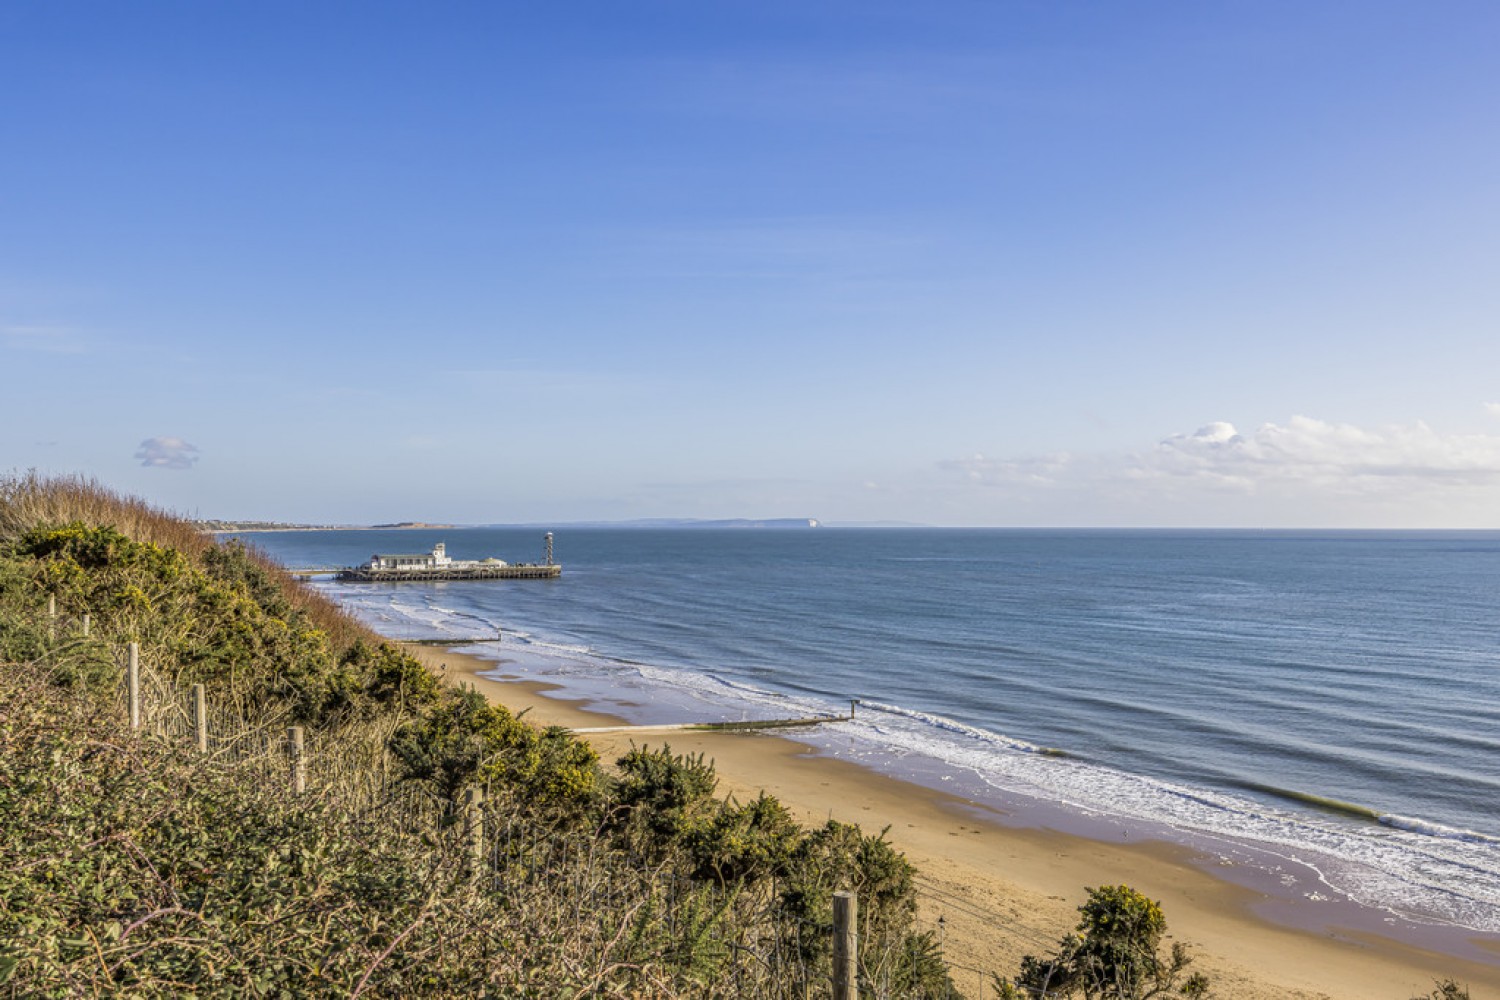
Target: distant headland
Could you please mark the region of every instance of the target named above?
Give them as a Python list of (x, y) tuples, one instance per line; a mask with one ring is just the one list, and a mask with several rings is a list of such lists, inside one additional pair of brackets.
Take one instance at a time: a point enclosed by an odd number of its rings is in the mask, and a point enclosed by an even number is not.
[(822, 522), (814, 518), (722, 519), (651, 518), (619, 521), (574, 522), (563, 527), (656, 528), (723, 529), (810, 529), (822, 527)]
[(193, 522), (202, 532), (211, 533), (333, 530), (395, 530), (418, 529), (450, 529), (458, 526), (451, 524), (414, 521), (368, 525), (328, 524), (310, 524), (252, 520), (234, 520), (200, 519)]

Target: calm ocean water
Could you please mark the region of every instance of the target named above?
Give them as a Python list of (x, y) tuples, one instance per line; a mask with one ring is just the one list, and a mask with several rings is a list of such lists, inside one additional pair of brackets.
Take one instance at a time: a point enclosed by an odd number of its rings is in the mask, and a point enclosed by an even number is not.
[[(1167, 828), (1233, 856), (1236, 844), (1313, 867), (1318, 881), (1300, 888), (1310, 900), (1334, 894), (1404, 914), (1500, 932), (1500, 533), (1271, 533), (821, 529), (800, 531), (568, 529), (557, 534), (560, 580), (396, 585), (318, 584), (385, 634), (401, 638), (484, 637), (504, 628), (506, 641), (470, 651), (510, 659), (505, 672), (547, 680), (637, 722), (748, 718), (847, 710), (849, 697), (863, 699), (858, 718), (810, 737), (831, 751), (1009, 808), (1024, 800), (1056, 803), (1081, 814)], [(353, 564), (375, 552), (422, 551), (443, 540), (454, 558), (540, 559), (540, 530), (453, 529), (441, 531), (264, 533), (246, 537), (288, 565)]]

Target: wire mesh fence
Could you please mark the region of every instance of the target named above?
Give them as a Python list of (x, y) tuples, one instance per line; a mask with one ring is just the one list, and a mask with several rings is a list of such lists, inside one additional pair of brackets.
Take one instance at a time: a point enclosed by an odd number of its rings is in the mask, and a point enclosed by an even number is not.
[[(796, 997), (829, 996), (826, 979), (819, 981), (809, 956), (817, 951), (777, 914), (784, 884), (773, 877), (753, 887), (686, 878), (642, 853), (608, 856), (601, 836), (560, 835), (557, 827), (528, 815), (513, 789), (497, 783), (481, 784), (469, 804), (444, 801), (414, 782), (401, 780), (401, 767), (387, 746), (390, 733), (355, 723), (295, 733), (286, 709), (224, 702), (211, 690), (178, 687), (143, 661), (139, 673), (140, 732), (148, 738), (201, 749), (204, 766), (233, 770), (267, 786), (299, 791), (309, 804), (334, 799), (342, 813), (428, 838), (434, 850), (466, 854), (473, 860), (475, 881), (495, 895), (517, 894), (543, 881), (571, 903), (552, 917), (593, 929), (602, 941), (647, 909), (658, 914), (669, 938), (692, 939), (694, 947), (742, 959), (725, 963), (714, 996), (768, 996), (768, 981), (802, 982)], [(991, 926), (994, 918), (979, 902), (931, 879), (917, 880), (918, 930), (931, 931), (948, 978), (947, 999), (994, 998), (995, 964), (952, 951), (945, 930), (955, 919)], [(860, 942), (858, 997), (864, 1000), (890, 1000), (918, 994), (903, 992), (893, 976), (895, 942), (863, 937)], [(124, 670), (114, 706), (127, 719), (132, 696)], [(1012, 939), (1011, 946), (1042, 953), (1055, 943), (1038, 937), (1035, 941)], [(729, 921), (710, 919), (732, 909), (741, 919)]]

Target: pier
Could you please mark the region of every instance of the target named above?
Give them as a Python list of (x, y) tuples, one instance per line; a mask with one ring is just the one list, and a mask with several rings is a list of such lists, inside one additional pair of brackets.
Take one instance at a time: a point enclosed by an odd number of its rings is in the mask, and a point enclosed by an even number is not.
[(365, 566), (344, 568), (337, 572), (336, 579), (348, 582), (422, 582), (468, 580), (519, 579), (547, 579), (560, 577), (562, 568), (559, 564), (502, 564), (494, 565), (457, 566), (426, 568), (373, 568)]
[(561, 576), (562, 566), (553, 561), (553, 535), (549, 531), (544, 537), (544, 562), (511, 564), (493, 557), (480, 560), (457, 560), (448, 556), (445, 543), (439, 542), (427, 553), (399, 554), (376, 554), (366, 563), (358, 566), (338, 568), (335, 572), (336, 580), (348, 582), (429, 582), (516, 579), (553, 579)]

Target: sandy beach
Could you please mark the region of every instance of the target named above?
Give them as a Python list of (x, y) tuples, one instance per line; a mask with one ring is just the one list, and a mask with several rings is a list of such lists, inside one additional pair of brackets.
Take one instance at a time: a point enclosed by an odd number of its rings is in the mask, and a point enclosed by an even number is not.
[[(990, 971), (1012, 971), (1022, 953), (1044, 953), (1074, 924), (1087, 886), (1126, 883), (1162, 902), (1171, 937), (1191, 947), (1197, 968), (1211, 975), (1219, 998), (1330, 998), (1334, 1000), (1404, 1000), (1429, 993), (1436, 979), (1450, 977), (1470, 987), (1473, 998), (1500, 997), (1500, 954), (1493, 941), (1471, 942), (1470, 959), (1432, 951), (1351, 923), (1302, 928), (1278, 924), (1256, 912), (1274, 902), (1267, 893), (1217, 877), (1197, 863), (1190, 849), (1162, 842), (1107, 843), (1045, 829), (1008, 826), (1002, 816), (974, 803), (822, 755), (792, 740), (765, 733), (681, 732), (597, 733), (586, 737), (608, 764), (634, 743), (655, 746), (668, 741), (675, 751), (700, 752), (716, 763), (720, 793), (745, 799), (767, 790), (808, 826), (830, 818), (859, 824), (869, 832), (889, 827), (888, 837), (919, 869), (922, 927), (941, 928), (955, 984), (970, 998), (979, 998)], [(492, 700), (538, 723), (578, 729), (614, 725), (622, 721), (547, 695), (546, 685), (481, 676), (504, 671), (504, 665), (451, 651), (410, 644), (406, 648), (455, 683), (471, 684)]]

